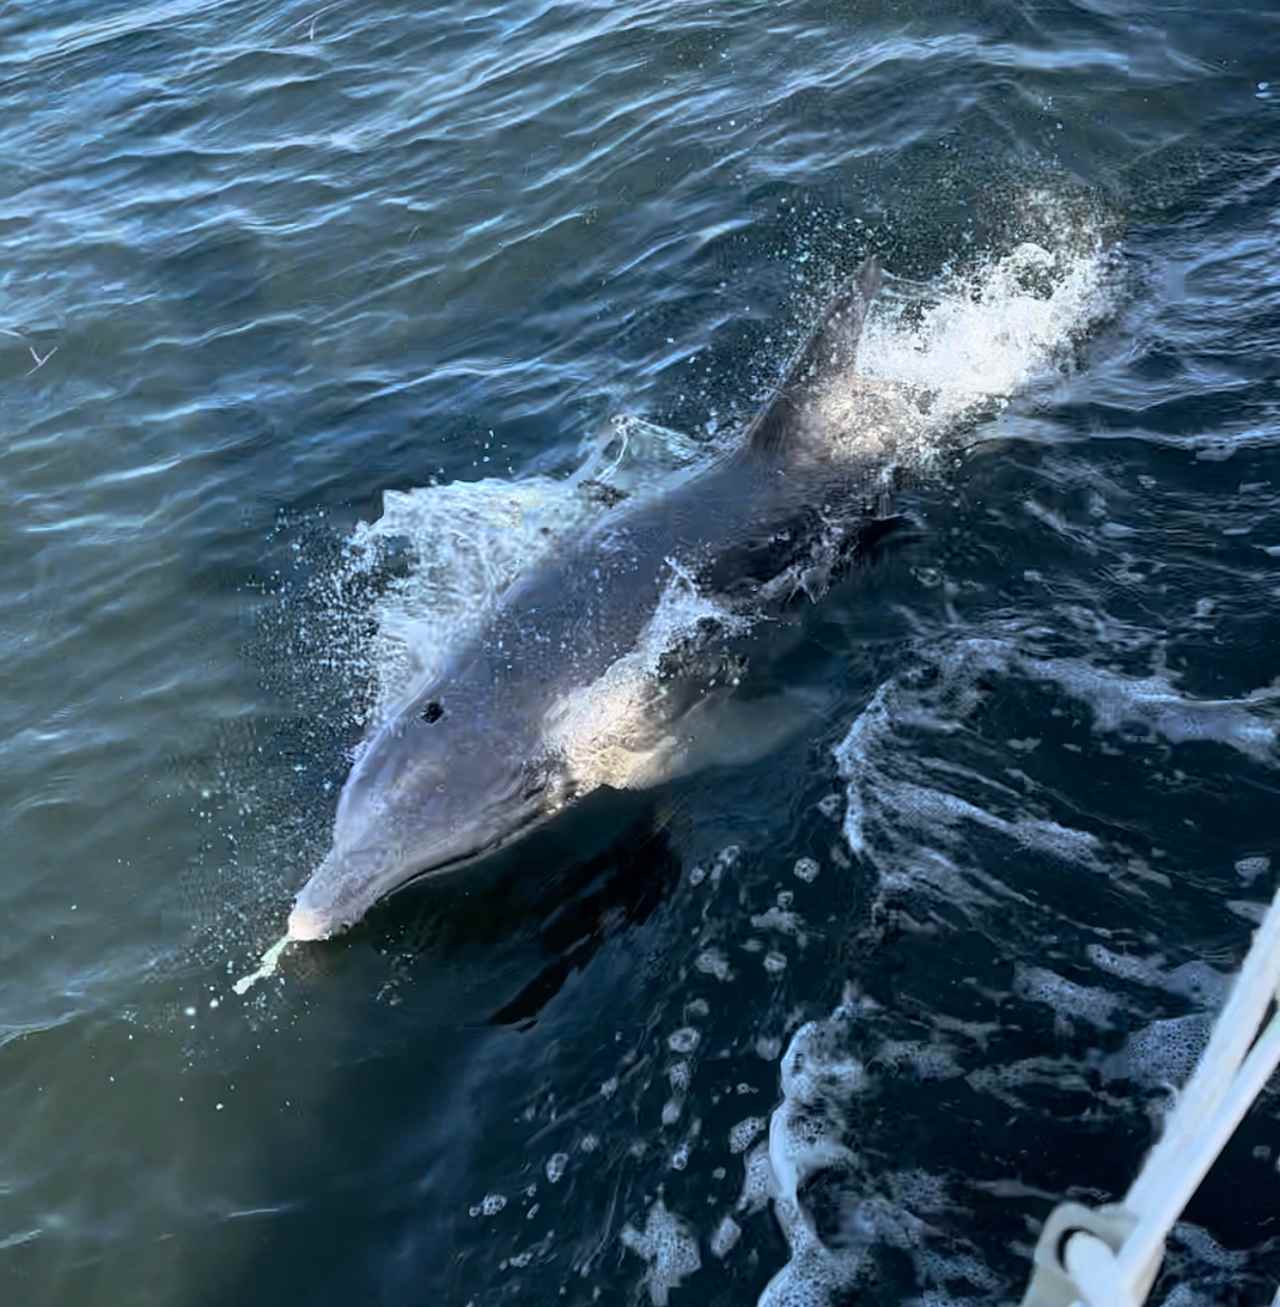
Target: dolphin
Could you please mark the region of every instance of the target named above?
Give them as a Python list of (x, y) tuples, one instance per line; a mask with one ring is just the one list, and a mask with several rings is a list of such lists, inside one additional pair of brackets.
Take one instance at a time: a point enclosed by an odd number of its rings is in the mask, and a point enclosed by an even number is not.
[(742, 680), (780, 614), (798, 596), (820, 597), (833, 574), (892, 526), (889, 441), (866, 437), (867, 413), (858, 398), (854, 363), (865, 313), (881, 282), (879, 263), (872, 258), (834, 294), (766, 401), (735, 443), (662, 491), (608, 505), (592, 525), (512, 582), (473, 638), (466, 641), (372, 733), (350, 771), (338, 801), (330, 850), (298, 893), (288, 921), (288, 938), (300, 941), (328, 938), (358, 922), (375, 903), (413, 880), (455, 871), (510, 845), (601, 786), (641, 790), (716, 764), (739, 764), (768, 753), (816, 707), (797, 692), (750, 698)]

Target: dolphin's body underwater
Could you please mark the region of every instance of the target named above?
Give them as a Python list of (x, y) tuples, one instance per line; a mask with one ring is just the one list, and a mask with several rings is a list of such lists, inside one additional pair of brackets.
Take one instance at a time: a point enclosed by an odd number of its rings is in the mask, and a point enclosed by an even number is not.
[(599, 786), (643, 789), (716, 762), (740, 762), (775, 745), (796, 710), (780, 711), (777, 699), (742, 700), (735, 690), (744, 667), (744, 629), (763, 620), (802, 589), (815, 597), (833, 568), (886, 528), (882, 494), (888, 468), (856, 438), (868, 415), (849, 403), (863, 318), (881, 277), (873, 259), (832, 301), (740, 443), (664, 494), (628, 499), (511, 585), (481, 630), (376, 731), (353, 767), (339, 798), (331, 850), (299, 892), (288, 923), (294, 940), (323, 939), (354, 924), (380, 899), (420, 876), (447, 872), (506, 846)]

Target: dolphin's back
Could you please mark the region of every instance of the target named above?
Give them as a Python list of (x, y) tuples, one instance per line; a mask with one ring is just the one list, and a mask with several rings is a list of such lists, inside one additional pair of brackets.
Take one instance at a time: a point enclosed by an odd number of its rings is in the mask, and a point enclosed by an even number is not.
[[(855, 540), (869, 517), (863, 495), (871, 470), (824, 456), (812, 397), (851, 377), (865, 311), (881, 280), (878, 260), (870, 259), (851, 282), (832, 297), (821, 319), (793, 356), (777, 387), (734, 449), (665, 491), (625, 501), (518, 580), (503, 598), (490, 623), (452, 663), (494, 711), (545, 693), (549, 698), (600, 678), (615, 661), (635, 649), (677, 567), (710, 594), (749, 604), (772, 578), (803, 560), (817, 532), (834, 548)], [(419, 696), (425, 703), (433, 694), (429, 687)]]
[(550, 689), (583, 684), (602, 675), (613, 662), (635, 648), (676, 568), (695, 581), (718, 558), (756, 538), (765, 522), (775, 519), (766, 470), (726, 457), (674, 489), (619, 505), (592, 529), (551, 556), (518, 581), (507, 594), (482, 640), (489, 652), (500, 646), (506, 655), (491, 671), (507, 683), (514, 673), (540, 681)]

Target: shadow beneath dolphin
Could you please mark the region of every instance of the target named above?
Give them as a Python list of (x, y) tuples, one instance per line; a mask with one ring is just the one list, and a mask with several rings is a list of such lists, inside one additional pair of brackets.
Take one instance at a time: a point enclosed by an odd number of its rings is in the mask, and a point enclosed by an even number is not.
[(648, 919), (678, 882), (683, 862), (662, 819), (661, 793), (629, 794), (604, 787), (522, 842), (462, 871), (412, 882), (378, 906), (354, 933), (384, 936), (412, 980), (429, 979), (438, 988), (441, 957), (450, 958), (453, 975), (474, 965), (486, 973), (483, 1006), (469, 1002), (458, 1012), (466, 1024), (528, 1030), (573, 974), (582, 970), (606, 943)]
[(678, 881), (682, 863), (665, 827), (654, 824), (654, 812), (638, 819), (614, 845), (568, 871), (562, 880), (565, 896), (539, 924), (538, 939), (548, 961), (521, 990), (492, 1014), (490, 1023), (525, 1030), (534, 1025), (542, 1008), (557, 995), (572, 974), (583, 970), (603, 945), (615, 936), (646, 921)]

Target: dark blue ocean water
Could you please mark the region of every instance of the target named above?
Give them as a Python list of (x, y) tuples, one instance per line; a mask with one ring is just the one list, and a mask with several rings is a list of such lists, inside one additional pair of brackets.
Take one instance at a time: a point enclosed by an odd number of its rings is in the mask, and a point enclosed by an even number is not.
[[(674, 3), (64, 3), (0, 8), (0, 850), (0, 1303), (135, 1307), (308, 1303), (954, 1303), (1017, 1300), (1039, 1222), (1064, 1195), (1101, 1203), (1122, 1194), (1202, 1043), (1280, 864), (1280, 19), (1273, 7), (1119, 3)], [(867, 375), (942, 396), (917, 428), (903, 508), (913, 525), (808, 612), (785, 678), (831, 696), (826, 721), (755, 766), (707, 773), (648, 795), (607, 795), (490, 866), (395, 897), (340, 940), (288, 953), (277, 977), (235, 996), (323, 847), (362, 719), (397, 680), (395, 621), (446, 621), (478, 600), (487, 557), (520, 557), (505, 495), (565, 511), (555, 486), (612, 416), (636, 414), (705, 442), (727, 439), (763, 396), (828, 288), (874, 251), (892, 275), (863, 351)], [(1280, 1277), (1280, 1117), (1266, 1095), (1177, 1229), (1155, 1300), (1184, 1306), (1268, 1302)], [(364, 567), (369, 533), (397, 544)]]

